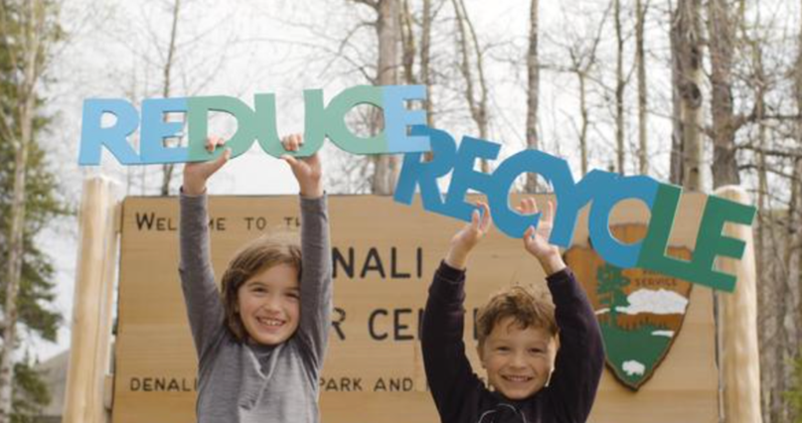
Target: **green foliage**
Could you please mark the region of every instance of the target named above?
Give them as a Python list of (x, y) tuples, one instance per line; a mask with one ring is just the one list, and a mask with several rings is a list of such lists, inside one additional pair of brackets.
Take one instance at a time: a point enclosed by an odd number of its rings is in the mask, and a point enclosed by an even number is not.
[[(68, 213), (68, 207), (59, 193), (58, 177), (51, 167), (45, 150), (40, 143), (50, 121), (49, 117), (43, 115), (40, 106), (45, 102), (38, 95), (34, 100), (37, 107), (33, 125), (33, 135), (28, 147), (28, 159), (26, 165), (25, 221), (23, 235), (24, 250), (21, 277), (17, 299), (18, 311), (17, 327), (51, 341), (56, 341), (57, 329), (63, 318), (54, 306), (54, 270), (51, 258), (44, 253), (41, 242), (48, 242), (40, 237), (43, 230)], [(22, 50), (24, 29), (24, 3), (16, 1), (3, 1), (0, 7), (0, 102), (0, 308), (5, 304), (6, 277), (13, 196), (15, 158), (21, 133), (18, 106), (21, 100), (20, 83), (24, 63)], [(38, 411), (51, 400), (47, 387), (27, 359), (14, 365), (13, 407), (12, 422), (32, 422)], [(46, 41), (36, 52), (36, 61), (40, 69), (46, 68), (53, 44), (64, 37), (58, 22), (56, 3), (48, 0), (35, 5), (43, 7), (45, 25), (37, 29), (37, 36)], [(23, 347), (23, 343), (15, 342), (15, 348)], [(43, 77), (38, 80), (40, 85), (47, 80)]]
[(14, 376), (14, 395), (13, 406), (14, 412), (11, 419), (11, 423), (36, 423), (37, 416), (41, 415), (41, 410), (50, 402), (51, 396), (47, 386), (42, 380), (41, 375), (34, 368), (23, 361), (15, 365)]
[(629, 305), (628, 299), (623, 289), (630, 285), (630, 280), (624, 276), (621, 269), (615, 266), (606, 263), (597, 270), (597, 279), (598, 281), (597, 292), (600, 304), (607, 306), (609, 309), (611, 325), (617, 325), (617, 307), (625, 307)]

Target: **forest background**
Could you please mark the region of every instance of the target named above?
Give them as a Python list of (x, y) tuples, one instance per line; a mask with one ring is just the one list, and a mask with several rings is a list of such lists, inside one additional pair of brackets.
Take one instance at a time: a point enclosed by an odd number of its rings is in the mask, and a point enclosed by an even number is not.
[[(703, 193), (728, 184), (742, 184), (759, 209), (756, 233), (762, 410), (764, 423), (802, 422), (802, 83), (802, 0), (579, 0), (570, 2), (450, 0), (134, 0), (0, 0), (0, 372), (0, 421), (28, 422), (50, 395), (32, 366), (68, 347), (77, 244), (77, 212), (84, 177), (101, 174), (117, 181), (120, 195), (175, 195), (180, 183), (180, 166), (123, 167), (107, 155), (101, 167), (77, 167), (82, 101), (87, 98), (125, 98), (137, 105), (145, 98), (211, 95), (234, 95), (250, 105), (254, 93), (277, 93), (279, 133), (303, 132), (303, 89), (322, 88), (329, 97), (352, 85), (424, 84), (429, 98), (416, 106), (426, 109), (430, 125), (459, 137), (464, 134), (503, 143), (502, 158), (528, 147), (568, 159), (577, 179), (596, 167), (632, 176), (641, 173)], [(324, 147), (328, 192), (391, 195), (400, 167), (399, 157), (363, 158)], [(298, 190), (286, 166), (257, 149), (233, 161), (210, 185), (211, 194), (290, 194)], [(371, 106), (359, 106), (346, 117), (350, 127), (360, 135), (380, 131), (382, 119)], [(210, 130), (225, 137), (234, 133), (237, 124), (229, 115), (213, 114)], [(531, 174), (518, 179), (515, 189), (522, 192), (548, 192), (547, 183)], [(481, 168), (490, 172), (496, 163), (487, 161)]]

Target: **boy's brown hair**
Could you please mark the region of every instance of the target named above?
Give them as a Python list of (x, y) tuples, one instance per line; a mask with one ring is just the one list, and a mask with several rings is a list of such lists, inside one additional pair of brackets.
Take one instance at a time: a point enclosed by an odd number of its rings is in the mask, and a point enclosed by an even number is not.
[(224, 323), (234, 336), (241, 342), (247, 340), (248, 336), (238, 311), (238, 290), (245, 282), (258, 273), (275, 266), (283, 264), (289, 265), (297, 270), (299, 281), (301, 276), (301, 252), (300, 239), (297, 233), (282, 232), (259, 237), (247, 244), (238, 251), (232, 259), (222, 277), (221, 286), (221, 294), (225, 312)]
[(533, 287), (511, 286), (493, 295), (483, 307), (479, 310), (476, 322), (476, 329), (479, 349), (483, 348), (484, 342), (498, 323), (509, 317), (513, 318), (515, 323), (522, 329), (533, 328), (544, 329), (553, 337), (557, 337), (559, 330), (555, 316), (555, 307), (549, 296), (537, 291)]

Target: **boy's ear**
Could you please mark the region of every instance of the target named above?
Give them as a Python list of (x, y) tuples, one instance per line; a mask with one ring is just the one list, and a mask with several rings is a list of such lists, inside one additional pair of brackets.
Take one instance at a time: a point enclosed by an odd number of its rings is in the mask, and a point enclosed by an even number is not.
[(551, 364), (553, 370), (556, 361), (556, 357), (559, 351), (560, 347), (560, 338), (559, 334), (560, 333), (556, 334), (552, 337), (552, 341), (554, 346), (554, 353), (551, 358)]
[(483, 349), (481, 345), (482, 344), (477, 344), (477, 352), (480, 359), (480, 362), (482, 366), (482, 368), (486, 368), (484, 361), (484, 358)]

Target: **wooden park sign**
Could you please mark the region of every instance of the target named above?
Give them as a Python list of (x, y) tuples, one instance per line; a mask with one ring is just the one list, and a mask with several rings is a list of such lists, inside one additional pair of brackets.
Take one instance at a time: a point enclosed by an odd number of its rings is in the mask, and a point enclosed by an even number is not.
[[(383, 196), (334, 196), (330, 198), (331, 231), (333, 244), (335, 308), (329, 348), (320, 382), (322, 420), (331, 423), (438, 422), (436, 410), (427, 389), (417, 330), (432, 274), (445, 253), (451, 236), (463, 223), (457, 220), (425, 212), (421, 207), (406, 208)], [(171, 198), (127, 197), (122, 206), (118, 325), (116, 342), (112, 423), (189, 423), (195, 421), (196, 360), (178, 278), (178, 199)], [(671, 347), (637, 393), (621, 384), (610, 372), (605, 372), (590, 422), (717, 422), (718, 393), (712, 299), (708, 290), (691, 290), (681, 331), (676, 330)], [(218, 276), (239, 246), (267, 231), (298, 227), (297, 196), (249, 197), (241, 195), (209, 198), (213, 264)], [(465, 339), (467, 352), (475, 369), (480, 369), (475, 350), (473, 318), (477, 307), (502, 286), (513, 284), (535, 284), (545, 289), (541, 269), (522, 247), (519, 241), (494, 230), (473, 255), (468, 272)], [(707, 197), (702, 194), (685, 194), (670, 241), (670, 246), (693, 250)], [(610, 215), (611, 226), (648, 223), (649, 213), (637, 200), (623, 201)], [(571, 244), (578, 249), (589, 247), (588, 209), (579, 215)], [(587, 266), (575, 266), (582, 280), (589, 269), (600, 266), (598, 260)], [(544, 195), (536, 197), (541, 206), (548, 200)], [(575, 253), (568, 251), (569, 262)]]

